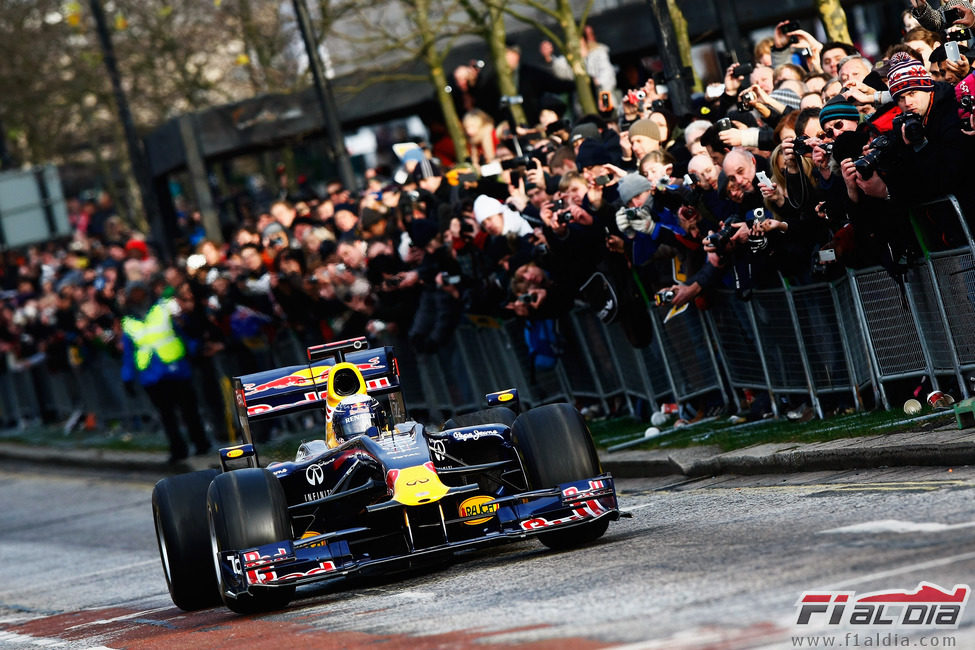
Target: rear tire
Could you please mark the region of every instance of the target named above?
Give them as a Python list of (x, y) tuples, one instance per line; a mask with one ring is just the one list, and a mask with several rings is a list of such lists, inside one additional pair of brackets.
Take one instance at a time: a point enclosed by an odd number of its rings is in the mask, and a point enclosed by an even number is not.
[[(222, 474), (211, 483), (207, 496), (207, 508), (209, 519), (209, 529), (214, 565), (219, 562), (219, 553), (224, 550), (240, 550), (293, 538), (285, 493), (277, 478), (269, 470), (258, 468), (246, 468)], [(218, 568), (217, 570), (220, 592), (225, 605), (235, 613), (250, 614), (284, 608), (295, 594), (295, 586), (271, 587), (252, 587), (250, 592), (234, 598), (227, 595)]]
[[(514, 441), (521, 453), (529, 486), (533, 489), (550, 488), (562, 483), (593, 477), (601, 473), (598, 456), (586, 423), (577, 410), (569, 404), (551, 404), (530, 410), (517, 417), (512, 429)], [(609, 520), (604, 517), (598, 520), (556, 531), (540, 534), (538, 539), (547, 547), (558, 550), (579, 546), (590, 542), (602, 536), (608, 528)]]
[(447, 420), (444, 424), (443, 430), (465, 427), (490, 424), (502, 424), (511, 427), (517, 416), (512, 410), (506, 407), (492, 407), (469, 413), (455, 416)]
[(216, 470), (204, 470), (161, 479), (155, 486), (152, 495), (152, 508), (157, 542), (168, 588), (174, 604), (183, 611), (192, 611), (219, 605), (221, 601), (214, 566), (207, 519), (207, 490), (213, 479), (220, 473)]

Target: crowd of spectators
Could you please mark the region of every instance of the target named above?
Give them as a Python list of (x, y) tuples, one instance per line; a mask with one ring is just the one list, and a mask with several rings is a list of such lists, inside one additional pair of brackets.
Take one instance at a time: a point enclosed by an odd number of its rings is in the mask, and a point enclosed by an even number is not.
[[(371, 168), (360, 193), (331, 181), (324, 196), (309, 191), (276, 200), (240, 226), (224, 246), (206, 239), (197, 218), (186, 219), (186, 245), (172, 264), (161, 261), (143, 234), (129, 229), (107, 206), (92, 202), (72, 210), (78, 233), (69, 246), (43, 246), (5, 254), (0, 272), (5, 298), (0, 316), (0, 343), (15, 359), (26, 359), (43, 349), (50, 364), (81, 363), (91, 349), (117, 353), (122, 287), (134, 281), (147, 282), (174, 306), (185, 335), (199, 339), (201, 357), (229, 347), (260, 366), (260, 333), (285, 324), (307, 345), (366, 333), (379, 339), (398, 332), (422, 355), (443, 346), (466, 314), (522, 318), (528, 323), (559, 318), (579, 302), (589, 304), (605, 322), (618, 321), (635, 347), (649, 344), (648, 297), (660, 292), (660, 302), (706, 308), (714, 289), (729, 287), (744, 301), (754, 289), (829, 280), (849, 269), (881, 264), (897, 276), (919, 251), (908, 208), (952, 192), (971, 216), (972, 187), (963, 182), (975, 130), (971, 120), (975, 82), (966, 45), (975, 17), (969, 4), (951, 0), (941, 11), (914, 0), (915, 9), (906, 13), (904, 38), (873, 62), (848, 43), (822, 42), (790, 20), (775, 25), (774, 36), (756, 45), (754, 61), (734, 64), (694, 102), (694, 114), (675, 115), (664, 89), (642, 70), (608, 73), (609, 51), (589, 30), (582, 38), (601, 112), (582, 116), (572, 95), (571, 71), (546, 42), (540, 47), (544, 67), (523, 64), (517, 47), (508, 48), (521, 96), (501, 98), (489, 66), (476, 61), (455, 70), (453, 94), (462, 114), (470, 160), (454, 162), (441, 143), (419, 143), (401, 155), (398, 168)], [(953, 246), (961, 240), (958, 221), (932, 214), (916, 225), (931, 246)], [(522, 102), (530, 124), (512, 124), (507, 104)]]

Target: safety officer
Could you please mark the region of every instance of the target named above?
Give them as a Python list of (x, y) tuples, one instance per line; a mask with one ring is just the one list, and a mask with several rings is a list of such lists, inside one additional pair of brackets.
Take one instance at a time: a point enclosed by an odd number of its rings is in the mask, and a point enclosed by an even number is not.
[(122, 380), (128, 385), (137, 378), (158, 412), (170, 446), (170, 464), (187, 458), (189, 450), (180, 432), (177, 411), (180, 413), (198, 455), (210, 451), (210, 443), (203, 428), (197, 400), (192, 384), (192, 370), (187, 357), (186, 344), (176, 331), (171, 314), (164, 304), (154, 301), (149, 286), (140, 282), (128, 284), (125, 293), (125, 315), (121, 321), (123, 350)]

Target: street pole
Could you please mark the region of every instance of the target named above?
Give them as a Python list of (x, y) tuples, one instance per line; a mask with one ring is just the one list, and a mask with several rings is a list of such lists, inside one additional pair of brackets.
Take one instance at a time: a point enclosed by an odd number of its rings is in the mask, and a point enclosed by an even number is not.
[(3, 171), (14, 168), (15, 164), (7, 146), (6, 139), (6, 133), (3, 126), (2, 121), (0, 121), (0, 171)]
[(671, 105), (678, 116), (692, 113), (692, 106), (689, 89), (683, 64), (681, 60), (676, 36), (666, 0), (648, 0), (653, 17), (651, 24), (658, 48), (658, 52), (664, 66), (664, 73), (667, 79), (668, 93)]
[(346, 150), (340, 122), (338, 118), (338, 111), (330, 81), (325, 73), (318, 51), (317, 41), (311, 29), (311, 22), (305, 0), (293, 0), (298, 24), (306, 50), (313, 77), (316, 95), (324, 121), (333, 160), (338, 164), (340, 180), (346, 189), (355, 190), (357, 186), (350, 159)]
[(139, 187), (142, 208), (147, 216), (155, 242), (163, 259), (167, 260), (171, 258), (170, 245), (151, 183), (150, 175), (141, 142), (138, 136), (121, 82), (113, 45), (103, 9), (100, 0), (89, 0), (105, 64), (113, 89), (119, 116), (125, 136), (132, 169)]
[(750, 60), (751, 56), (743, 44), (735, 6), (727, 0), (711, 0), (717, 14), (726, 49), (736, 63), (743, 63)]

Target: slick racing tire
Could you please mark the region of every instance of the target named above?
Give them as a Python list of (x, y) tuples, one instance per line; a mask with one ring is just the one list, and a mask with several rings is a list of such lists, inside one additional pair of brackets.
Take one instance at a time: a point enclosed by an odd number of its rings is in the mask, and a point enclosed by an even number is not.
[[(513, 440), (521, 453), (529, 486), (533, 489), (551, 488), (558, 484), (598, 476), (601, 472), (596, 450), (586, 423), (577, 410), (569, 404), (551, 404), (532, 409), (518, 416), (512, 428)], [(539, 535), (539, 540), (551, 549), (572, 548), (592, 541), (603, 535), (608, 528), (609, 520), (605, 517), (594, 521)]]
[(235, 598), (227, 594), (219, 567), (220, 552), (224, 550), (241, 550), (293, 538), (285, 493), (277, 478), (268, 470), (260, 468), (247, 468), (221, 474), (211, 483), (207, 496), (207, 507), (213, 562), (216, 566), (221, 595), (226, 606), (238, 614), (249, 614), (280, 609), (286, 606), (294, 596), (295, 586), (269, 587), (252, 587), (249, 593), (244, 593)]
[(175, 606), (185, 611), (193, 611), (221, 604), (212, 555), (206, 505), (207, 491), (211, 482), (218, 474), (218, 470), (204, 470), (161, 479), (155, 486), (152, 495), (152, 506), (157, 542), (168, 588)]
[(491, 424), (502, 424), (511, 427), (517, 416), (512, 410), (506, 407), (492, 407), (469, 413), (455, 416), (447, 420), (444, 424), (443, 430), (472, 426)]

